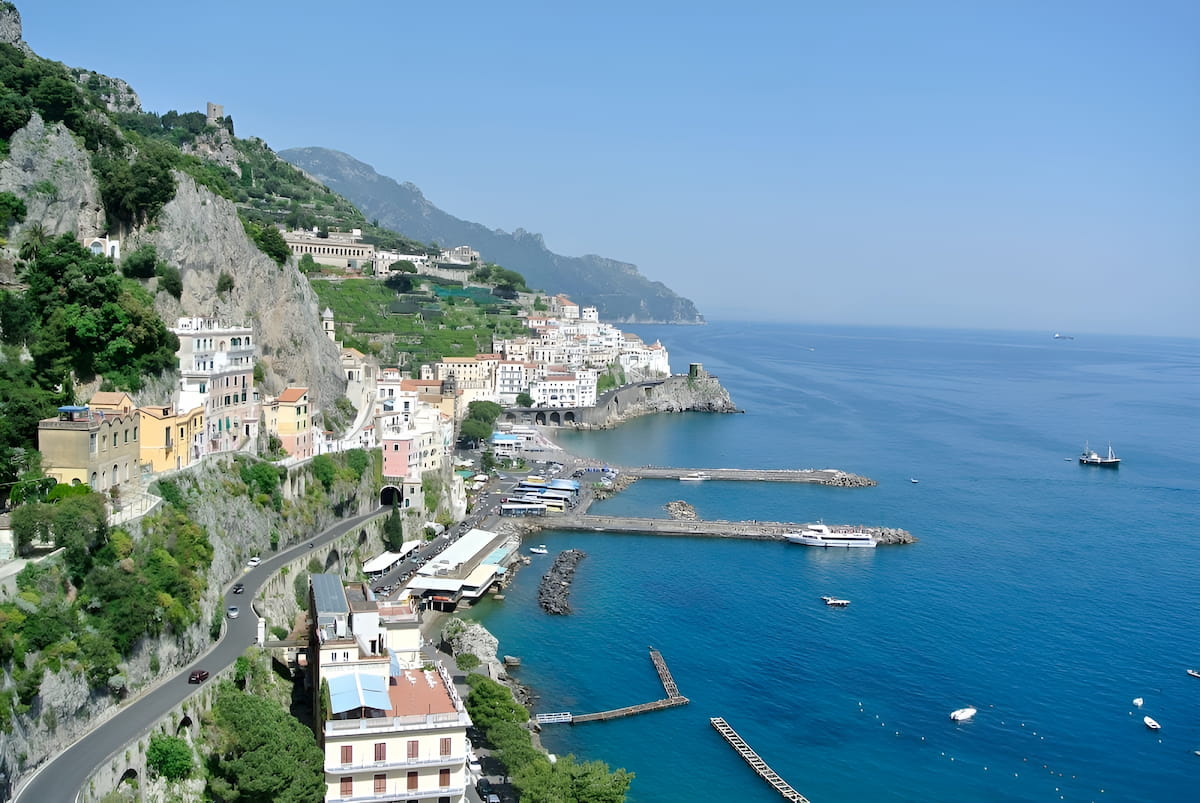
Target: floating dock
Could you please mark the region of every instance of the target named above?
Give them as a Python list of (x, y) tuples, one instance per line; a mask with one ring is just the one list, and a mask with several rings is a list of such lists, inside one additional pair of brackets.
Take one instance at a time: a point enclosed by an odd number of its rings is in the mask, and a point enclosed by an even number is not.
[(753, 768), (756, 773), (766, 781), (787, 800), (799, 803), (809, 803), (811, 802), (788, 784), (763, 761), (758, 755), (737, 733), (722, 717), (710, 718), (710, 723), (747, 763)]
[(690, 703), (689, 699), (681, 695), (667, 665), (660, 652), (650, 646), (650, 656), (666, 692), (668, 697), (659, 700), (588, 714), (574, 715), (569, 712), (556, 712), (536, 715), (535, 721), (539, 724), (568, 723), (572, 724), (608, 720), (671, 708)]

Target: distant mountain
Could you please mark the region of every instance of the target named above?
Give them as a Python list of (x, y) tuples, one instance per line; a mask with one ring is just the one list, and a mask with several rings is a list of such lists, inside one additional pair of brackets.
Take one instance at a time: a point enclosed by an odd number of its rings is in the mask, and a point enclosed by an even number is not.
[(278, 156), (308, 173), (359, 207), (370, 218), (376, 218), (381, 226), (423, 242), (435, 242), (444, 247), (468, 245), (479, 251), (485, 260), (522, 273), (530, 287), (567, 295), (580, 304), (595, 304), (603, 321), (618, 322), (704, 323), (703, 318), (691, 300), (678, 296), (662, 283), (649, 280), (634, 265), (593, 255), (572, 258), (548, 251), (541, 236), (518, 229), (511, 233), (454, 217), (431, 204), (414, 184), (379, 175), (374, 168), (344, 153), (324, 148), (308, 147), (279, 151)]

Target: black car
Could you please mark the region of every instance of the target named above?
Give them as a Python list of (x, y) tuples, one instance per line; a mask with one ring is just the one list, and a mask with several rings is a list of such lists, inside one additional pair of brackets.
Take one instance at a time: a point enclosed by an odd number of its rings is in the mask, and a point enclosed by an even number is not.
[(209, 671), (201, 669), (192, 671), (189, 676), (188, 681), (189, 684), (198, 684), (207, 680), (210, 675)]
[(244, 584), (239, 582), (234, 585), (232, 589), (232, 594), (240, 594), (244, 593)]

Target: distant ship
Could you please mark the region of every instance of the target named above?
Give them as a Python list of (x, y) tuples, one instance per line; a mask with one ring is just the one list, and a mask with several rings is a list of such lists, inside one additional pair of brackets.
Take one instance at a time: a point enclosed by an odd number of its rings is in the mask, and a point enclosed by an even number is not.
[(1066, 335), (1059, 333), (1055, 333), (1052, 339), (1061, 340), (1075, 340), (1074, 336)]
[(1079, 458), (1080, 464), (1085, 465), (1097, 466), (1111, 468), (1118, 468), (1120, 463), (1120, 458), (1116, 456), (1110, 444), (1109, 444), (1106, 456), (1102, 456), (1095, 451), (1090, 449), (1085, 442), (1085, 447)]

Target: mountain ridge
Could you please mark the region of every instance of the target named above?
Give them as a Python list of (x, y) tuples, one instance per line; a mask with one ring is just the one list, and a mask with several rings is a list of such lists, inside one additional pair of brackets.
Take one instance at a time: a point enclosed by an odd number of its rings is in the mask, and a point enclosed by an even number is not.
[(567, 294), (583, 304), (595, 304), (604, 320), (615, 322), (701, 324), (705, 321), (691, 300), (678, 295), (664, 284), (643, 276), (636, 265), (592, 254), (574, 257), (557, 254), (547, 249), (543, 236), (520, 227), (511, 232), (455, 217), (434, 205), (415, 184), (379, 174), (373, 167), (343, 152), (317, 146), (279, 150), (278, 156), (351, 201), (381, 225), (413, 239), (449, 246), (469, 245), (482, 253), (483, 259), (522, 273), (528, 284), (550, 292)]

